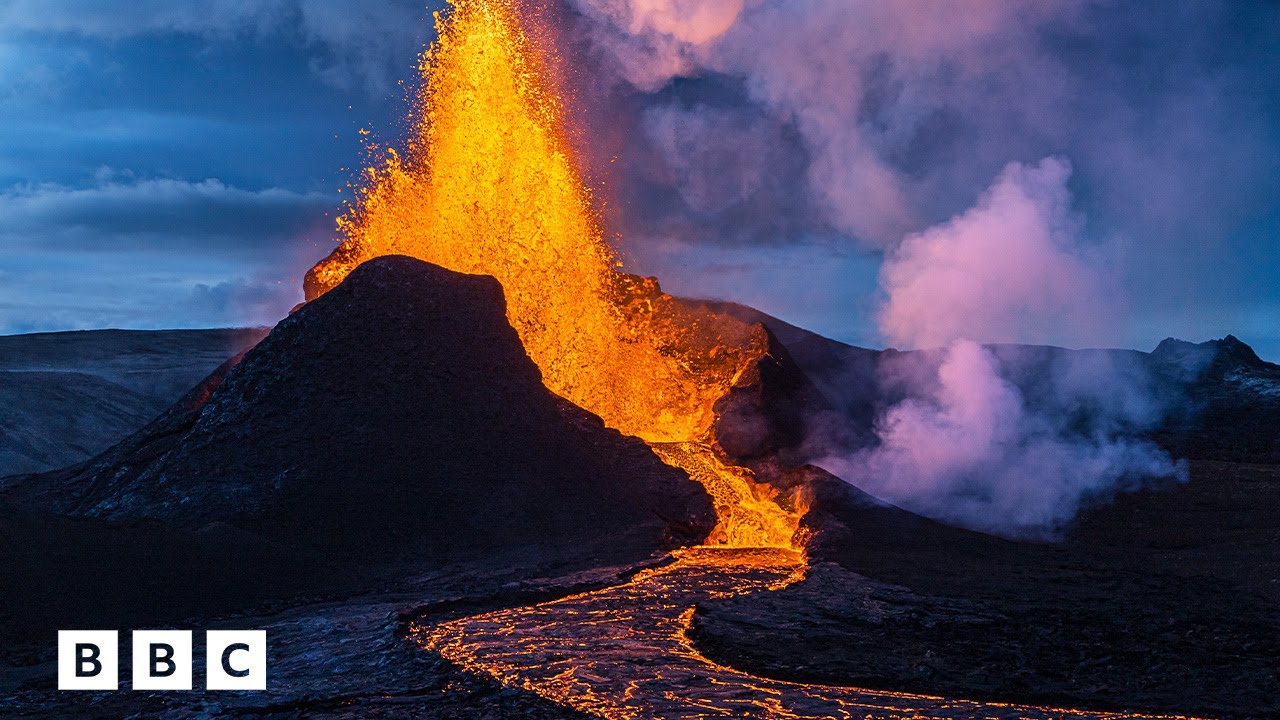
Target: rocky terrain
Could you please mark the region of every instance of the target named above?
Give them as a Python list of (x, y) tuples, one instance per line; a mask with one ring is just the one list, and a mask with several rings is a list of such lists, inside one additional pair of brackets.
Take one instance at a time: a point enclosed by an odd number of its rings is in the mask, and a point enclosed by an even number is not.
[[(1146, 383), (1161, 415), (1145, 433), (1176, 457), (1190, 459), (1190, 480), (1097, 499), (1053, 542), (1012, 542), (941, 525), (885, 505), (816, 469), (808, 469), (818, 494), (807, 522), (818, 531), (810, 550), (814, 566), (804, 581), (774, 593), (751, 594), (700, 606), (692, 632), (697, 647), (717, 662), (778, 679), (1113, 710), (1126, 708), (1238, 718), (1265, 718), (1280, 715), (1280, 521), (1280, 367), (1261, 360), (1244, 342), (1231, 336), (1201, 344), (1166, 339), (1153, 352), (993, 346), (1029, 403), (1045, 402), (1042, 384), (1057, 365), (1096, 358)], [(744, 319), (765, 322), (844, 419), (845, 441), (872, 443), (874, 417), (901, 398), (890, 381), (905, 366), (931, 367), (930, 352), (871, 351), (834, 342), (749, 309), (720, 303), (719, 308)]]
[[(1275, 419), (1280, 416), (1280, 366), (1260, 359), (1249, 346), (1230, 334), (1219, 340), (1195, 343), (1168, 338), (1150, 352), (1131, 350), (1077, 350), (1047, 346), (1003, 345), (987, 346), (1033, 410), (1054, 403), (1050, 378), (1072, 369), (1099, 367), (1141, 389), (1154, 417), (1149, 427), (1135, 429), (1160, 443), (1176, 457), (1280, 464), (1280, 432), (1275, 432)], [(763, 323), (785, 347), (789, 355), (818, 390), (822, 403), (804, 412), (808, 417), (824, 417), (823, 423), (840, 426), (840, 442), (853, 447), (870, 445), (874, 440), (875, 418), (905, 397), (903, 379), (934, 375), (943, 354), (938, 350), (870, 350), (835, 341), (797, 327), (749, 307), (723, 302), (687, 300), (746, 321)], [(821, 434), (825, 429), (809, 428), (809, 435)]]
[(335, 295), (311, 303), (284, 321), (234, 365), (193, 390), (193, 395), (126, 441), (83, 466), (63, 472), (13, 480), (7, 497), (16, 503), (72, 516), (120, 521), (150, 519), (188, 528), (226, 522), (272, 540), (322, 544), (328, 552), (346, 546), (367, 552), (367, 540), (399, 535), (431, 548), (434, 553), (537, 546), (568, 530), (590, 537), (607, 530), (626, 548), (632, 532), (647, 554), (664, 540), (673, 545), (703, 537), (713, 516), (703, 494), (680, 473), (659, 462), (644, 443), (605, 428), (599, 418), (550, 393), (507, 322), (501, 288), (491, 278), (457, 274), (407, 258), (381, 258), (368, 264)]
[[(687, 623), (691, 645), (677, 641), (677, 656), (637, 660), (641, 673), (669, 660), (696, 668), (703, 654), (717, 663), (718, 697), (732, 706), (753, 689), (802, 694), (794, 707), (923, 705), (898, 691), (945, 695), (932, 717), (973, 717), (973, 700), (1259, 718), (1279, 715), (1280, 559), (1280, 371), (1233, 337), (1198, 345), (1169, 340), (1150, 353), (994, 346), (1029, 402), (1041, 402), (1041, 378), (1060, 363), (1087, 355), (1141, 375), (1164, 405), (1148, 436), (1191, 463), (1191, 480), (1096, 500), (1055, 542), (1017, 542), (952, 528), (886, 504), (813, 467), (799, 467), (813, 416), (840, 417), (846, 442), (872, 442), (875, 416), (901, 397), (884, 368), (931, 366), (934, 354), (854, 349), (738, 305), (697, 302), (770, 328), (769, 353), (717, 406), (722, 450), (779, 483), (808, 485), (813, 494), (811, 564), (805, 579), (773, 592), (734, 593), (714, 568), (666, 563), (661, 551), (703, 537), (712, 519), (705, 495), (645, 447), (547, 391), (507, 322), (497, 283), (398, 257), (363, 265), (342, 285), (287, 319), (253, 349), (198, 382), (132, 386), (126, 350), (50, 350), (43, 362), (107, 382), (61, 407), (73, 438), (80, 413), (134, 432), (113, 447), (65, 470), (0, 479), (0, 648), (0, 714), (19, 717), (579, 718), (576, 711), (467, 667), (470, 648), (503, 654), (501, 618), (528, 618), (518, 630), (553, 663), (568, 660), (545, 630), (565, 621), (539, 605), (565, 596), (567, 612), (601, 601), (624, 639), (634, 628), (657, 627), (653, 648), (672, 643), (671, 623)], [(52, 669), (53, 630), (74, 627), (260, 627), (270, 631), (272, 682), (268, 693), (56, 693)], [(115, 388), (178, 401), (158, 416), (132, 411)], [(555, 688), (573, 679), (524, 658), (521, 673)], [(583, 679), (594, 687), (633, 687), (605, 663)], [(608, 625), (581, 627), (596, 656), (610, 652)], [(31, 373), (13, 391), (35, 399), (58, 388)], [(193, 363), (212, 368), (237, 351), (233, 342), (222, 355), (192, 348)], [(796, 686), (778, 680), (860, 686), (866, 692)], [(609, 697), (626, 705), (643, 697), (627, 691)], [(659, 681), (649, 689), (674, 703)]]
[(1055, 543), (1013, 542), (953, 529), (880, 506), (833, 484), (810, 520), (822, 528), (810, 556), (814, 563), (806, 580), (778, 592), (749, 595), (703, 606), (694, 620), (695, 645), (715, 661), (777, 679), (1110, 710), (1134, 709), (1238, 718), (1274, 718), (1280, 711), (1280, 613), (1280, 469), (1273, 466), (1196, 461), (1189, 484), (1122, 495), (1112, 504), (1091, 509), (1076, 521), (1067, 540)]

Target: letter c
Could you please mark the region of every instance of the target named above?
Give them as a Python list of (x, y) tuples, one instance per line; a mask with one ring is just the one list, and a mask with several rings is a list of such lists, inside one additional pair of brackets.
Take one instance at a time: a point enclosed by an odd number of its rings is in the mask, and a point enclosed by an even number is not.
[(222, 666), (224, 671), (228, 676), (235, 677), (246, 677), (250, 675), (250, 670), (238, 670), (233, 668), (230, 663), (230, 657), (233, 652), (241, 650), (246, 651), (250, 650), (250, 645), (243, 643), (234, 643), (227, 646), (224, 650), (221, 657)]

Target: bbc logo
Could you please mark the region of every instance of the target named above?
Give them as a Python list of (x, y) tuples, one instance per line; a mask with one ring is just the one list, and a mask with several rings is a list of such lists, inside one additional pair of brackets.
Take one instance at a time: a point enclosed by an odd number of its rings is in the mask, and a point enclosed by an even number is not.
[[(119, 633), (113, 630), (64, 630), (58, 632), (58, 689), (63, 690), (119, 690)], [(184, 630), (132, 631), (132, 690), (193, 690), (193, 632)], [(211, 630), (206, 632), (206, 667), (205, 688), (209, 690), (266, 690), (266, 632), (262, 630)]]

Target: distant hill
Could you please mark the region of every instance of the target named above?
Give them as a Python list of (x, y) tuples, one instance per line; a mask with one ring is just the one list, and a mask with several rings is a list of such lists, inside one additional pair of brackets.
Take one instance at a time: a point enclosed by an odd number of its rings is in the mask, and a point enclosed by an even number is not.
[(266, 329), (154, 330), (150, 331), (102, 330), (0, 336), (0, 476), (51, 470), (88, 459), (144, 425), (207, 376), (218, 365), (256, 343), (266, 334)]

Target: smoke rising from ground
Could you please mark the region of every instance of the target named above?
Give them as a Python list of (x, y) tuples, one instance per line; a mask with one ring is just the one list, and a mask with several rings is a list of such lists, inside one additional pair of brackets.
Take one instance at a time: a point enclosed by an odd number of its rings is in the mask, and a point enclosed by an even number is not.
[(1071, 170), (1068, 162), (1060, 158), (1046, 158), (1037, 165), (1009, 164), (973, 208), (945, 223), (907, 237), (887, 256), (881, 270), (881, 285), (887, 296), (879, 320), (884, 335), (891, 343), (913, 347), (937, 347), (962, 339), (1004, 343), (1029, 342), (1105, 343), (1121, 300), (1107, 266), (1106, 248), (1084, 246), (1077, 238), (1082, 222), (1071, 210), (1067, 183)]
[[(673, 220), (645, 204), (642, 231), (699, 241), (751, 242), (760, 236), (738, 228), (755, 222), (778, 242), (832, 232), (865, 251), (883, 253), (878, 328), (886, 343), (933, 350), (884, 357), (877, 372), (882, 406), (870, 448), (842, 442), (821, 449), (824, 467), (880, 497), (927, 515), (976, 529), (1018, 536), (1049, 534), (1072, 517), (1083, 501), (1155, 477), (1182, 477), (1185, 471), (1156, 446), (1136, 436), (1160, 420), (1161, 407), (1140, 364), (1114, 355), (986, 345), (980, 343), (1055, 343), (1092, 347), (1124, 342), (1127, 319), (1124, 225), (1096, 221), (1113, 213), (1159, 228), (1168, 219), (1153, 217), (1186, 192), (1186, 184), (1168, 180), (1167, 152), (1141, 152), (1153, 145), (1146, 129), (1131, 122), (1139, 103), (1157, 107), (1156, 118), (1189, 117), (1200, 145), (1229, 145), (1211, 108), (1222, 101), (1213, 82), (1141, 99), (1123, 79), (1088, 72), (1071, 43), (1086, 45), (1100, 32), (1098, 12), (1123, 15), (1126, 10), (1075, 3), (910, 3), (839, 0), (570, 0), (585, 19), (584, 34), (614, 73), (596, 83), (634, 89), (646, 108), (628, 166), (643, 168), (646, 188), (672, 188)], [(1085, 207), (1073, 208), (1072, 160), (1084, 167)], [(777, 159), (790, 139), (803, 160), (797, 173)], [(800, 215), (805, 221), (758, 220)]]
[(880, 363), (881, 384), (897, 388), (905, 398), (885, 409), (876, 421), (877, 443), (870, 448), (832, 453), (817, 464), (879, 497), (925, 515), (975, 529), (1013, 536), (1048, 535), (1073, 517), (1082, 503), (1158, 476), (1185, 479), (1185, 470), (1154, 444), (1134, 436), (1159, 420), (1161, 409), (1139, 362), (1123, 362), (1108, 352), (1079, 352), (1005, 345), (988, 349), (974, 340), (1004, 343), (1041, 340), (1047, 332), (1065, 333), (1087, 343), (1104, 337), (1117, 310), (1100, 251), (1085, 248), (1078, 235), (1081, 223), (1070, 210), (1069, 165), (1059, 158), (1048, 158), (1033, 166), (1010, 164), (970, 210), (938, 226), (906, 238), (885, 260), (881, 276), (886, 298), (880, 318), (885, 336), (910, 346), (943, 348)]
[[(1093, 368), (1098, 374), (1083, 371), (1070, 360), (1050, 378), (1059, 402), (1031, 408), (1021, 390), (1003, 376), (1007, 369), (995, 353), (972, 341), (960, 340), (944, 350), (931, 388), (912, 388), (912, 396), (888, 409), (877, 422), (878, 446), (863, 451), (826, 457), (817, 464), (876, 496), (921, 514), (973, 529), (1016, 537), (1045, 537), (1073, 517), (1083, 501), (1133, 487), (1152, 477), (1185, 478), (1185, 470), (1154, 445), (1116, 431), (1141, 417), (1126, 414), (1125, 409), (1093, 407), (1086, 428), (1074, 427), (1070, 411), (1085, 408), (1085, 386), (1074, 386), (1072, 378), (1109, 390), (1119, 380), (1110, 368)], [(1133, 392), (1122, 386), (1118, 390), (1127, 395)]]

